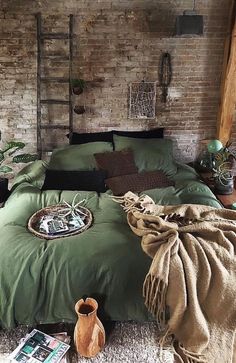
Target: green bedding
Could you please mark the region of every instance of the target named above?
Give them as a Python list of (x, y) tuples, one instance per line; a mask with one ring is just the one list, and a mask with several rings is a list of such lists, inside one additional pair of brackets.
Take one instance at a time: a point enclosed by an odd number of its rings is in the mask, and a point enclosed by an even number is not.
[[(1, 283), (0, 306), (0, 327), (12, 327), (18, 324), (53, 323), (60, 322), (75, 322), (77, 318), (73, 308), (77, 300), (86, 295), (94, 297), (98, 300), (100, 308), (99, 314), (103, 319), (144, 321), (152, 319), (144, 305), (142, 294), (142, 286), (144, 278), (149, 269), (151, 259), (141, 251), (140, 239), (132, 233), (126, 222), (126, 216), (121, 207), (110, 198), (111, 190), (99, 195), (95, 192), (80, 191), (81, 199), (86, 198), (85, 206), (91, 210), (94, 220), (92, 226), (82, 233), (74, 236), (52, 240), (46, 240), (38, 238), (29, 232), (26, 227), (28, 220), (32, 214), (43, 207), (65, 201), (71, 202), (77, 191), (41, 191), (46, 165), (40, 160), (23, 169), (15, 179), (11, 195), (6, 203), (4, 208), (0, 209), (0, 279)], [(175, 182), (175, 186), (161, 189), (154, 189), (144, 192), (152, 197), (156, 203), (165, 204), (198, 203), (220, 208), (221, 206), (208, 187), (200, 182), (195, 172), (189, 167), (178, 164), (176, 173), (172, 178)]]

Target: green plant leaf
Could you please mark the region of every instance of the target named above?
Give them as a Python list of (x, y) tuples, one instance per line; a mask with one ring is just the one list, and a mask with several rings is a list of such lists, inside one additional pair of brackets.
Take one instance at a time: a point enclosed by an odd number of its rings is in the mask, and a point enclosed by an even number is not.
[(39, 158), (37, 154), (20, 154), (15, 156), (14, 156), (12, 160), (12, 162), (17, 163), (26, 163), (34, 161)]
[(81, 79), (72, 79), (71, 82), (71, 86), (74, 87), (81, 87), (79, 88), (84, 89), (85, 85), (85, 80)]
[(8, 173), (13, 171), (14, 170), (10, 167), (6, 165), (2, 165), (4, 166), (0, 166), (0, 173)]
[(16, 141), (10, 141), (6, 143), (6, 146), (4, 150), (2, 151), (5, 152), (11, 149), (15, 148), (19, 149), (23, 149), (25, 147), (25, 143)]

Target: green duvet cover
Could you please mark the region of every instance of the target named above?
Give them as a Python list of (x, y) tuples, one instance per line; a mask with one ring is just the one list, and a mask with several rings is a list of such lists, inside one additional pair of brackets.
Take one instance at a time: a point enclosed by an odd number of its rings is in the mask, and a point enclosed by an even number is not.
[[(110, 191), (99, 195), (95, 192), (80, 191), (80, 197), (86, 199), (85, 206), (93, 213), (93, 224), (89, 229), (78, 235), (52, 240), (39, 239), (27, 230), (27, 221), (33, 213), (44, 207), (66, 201), (71, 202), (77, 191), (41, 191), (45, 168), (40, 160), (26, 167), (16, 178), (12, 193), (5, 205), (0, 211), (0, 281), (1, 285), (0, 300), (0, 326), (5, 327), (12, 327), (18, 324), (53, 323), (60, 322), (75, 322), (77, 318), (73, 308), (77, 300), (84, 296), (92, 296), (98, 300), (100, 308), (99, 314), (102, 318), (116, 320), (127, 320), (144, 321), (152, 319), (144, 305), (142, 294), (142, 285), (151, 262), (150, 258), (142, 252), (140, 245), (140, 239), (132, 233), (126, 222), (126, 216), (119, 204), (112, 201)], [(204, 204), (219, 208), (221, 207), (208, 187), (199, 181), (195, 172), (188, 166), (178, 165), (178, 171), (174, 177), (175, 186), (161, 189), (154, 189), (144, 192), (153, 198), (156, 203), (166, 204), (195, 203)]]

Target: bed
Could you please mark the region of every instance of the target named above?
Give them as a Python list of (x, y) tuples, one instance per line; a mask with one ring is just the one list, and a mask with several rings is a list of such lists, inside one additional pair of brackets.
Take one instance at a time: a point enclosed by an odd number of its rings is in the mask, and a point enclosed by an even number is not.
[[(115, 188), (122, 186), (127, 174), (126, 167), (131, 168), (131, 175), (150, 173), (161, 171), (171, 183), (166, 185), (163, 181), (155, 187), (147, 183), (147, 188), (140, 191), (150, 196), (157, 203), (164, 205), (174, 205), (186, 203), (203, 204), (218, 208), (222, 207), (208, 187), (199, 180), (199, 176), (191, 167), (174, 161), (171, 140), (161, 138), (151, 134), (132, 135), (113, 133), (112, 139), (86, 140), (85, 144), (69, 145), (54, 151), (48, 164), (40, 159), (25, 167), (15, 177), (10, 196), (0, 211), (0, 279), (1, 283), (0, 306), (0, 326), (4, 328), (14, 327), (19, 324), (31, 324), (67, 322), (72, 323), (76, 322), (75, 304), (82, 296), (90, 296), (96, 298), (99, 304), (99, 314), (101, 318), (118, 321), (142, 321), (153, 320), (144, 304), (142, 293), (142, 285), (152, 260), (141, 249), (140, 238), (134, 235), (128, 226), (125, 213), (118, 203), (114, 202), (112, 198)], [(44, 207), (68, 201), (70, 204), (77, 193), (79, 198), (85, 200), (83, 205), (90, 210), (93, 216), (92, 226), (82, 233), (53, 240), (42, 239), (31, 233), (27, 228), (27, 223), (32, 214)], [(112, 174), (104, 176), (104, 170), (98, 170), (98, 158), (104, 154), (109, 155), (110, 160), (114, 160)], [(123, 151), (133, 157), (136, 169), (130, 161), (125, 166), (126, 154), (121, 163), (123, 175), (114, 175), (114, 165), (118, 165), (114, 151), (118, 154)], [(104, 177), (111, 189), (103, 190)], [(74, 180), (79, 182), (76, 190)], [(129, 188), (129, 179), (125, 188)], [(68, 180), (72, 183), (67, 187)], [(86, 189), (86, 182), (90, 187)]]

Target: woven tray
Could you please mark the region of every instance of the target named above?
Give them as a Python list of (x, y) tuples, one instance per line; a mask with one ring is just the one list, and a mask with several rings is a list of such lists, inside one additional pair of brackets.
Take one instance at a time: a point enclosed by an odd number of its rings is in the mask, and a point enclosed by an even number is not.
[(92, 223), (93, 217), (92, 219), (92, 214), (87, 208), (80, 206), (79, 208), (82, 212), (86, 214), (85, 221), (84, 219), (85, 226), (81, 227), (83, 228), (73, 229), (70, 233), (70, 231), (65, 232), (67, 233), (60, 233), (52, 235), (39, 231), (39, 222), (42, 217), (57, 212), (63, 208), (67, 207), (66, 204), (61, 203), (63, 204), (53, 205), (49, 206), (35, 212), (30, 218), (28, 222), (28, 230), (35, 235), (40, 238), (46, 239), (50, 239), (49, 240), (58, 238), (67, 237), (78, 234), (84, 231), (89, 228)]

